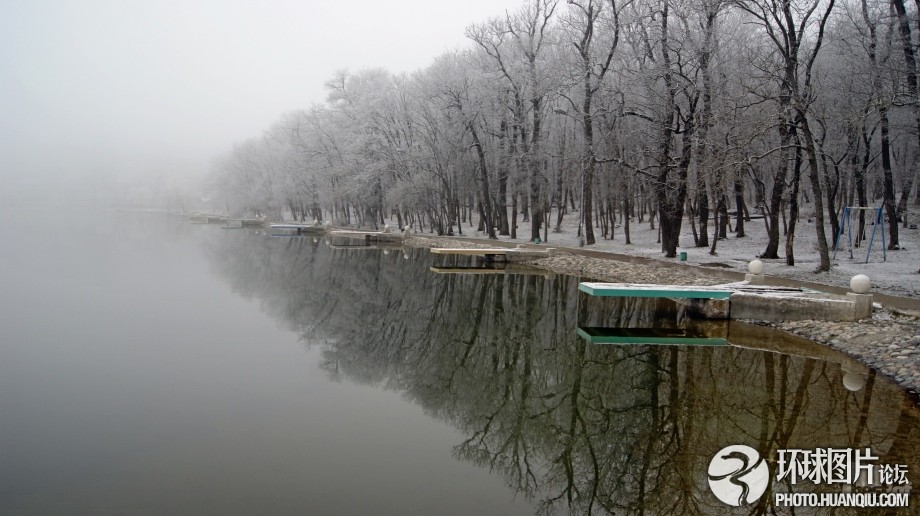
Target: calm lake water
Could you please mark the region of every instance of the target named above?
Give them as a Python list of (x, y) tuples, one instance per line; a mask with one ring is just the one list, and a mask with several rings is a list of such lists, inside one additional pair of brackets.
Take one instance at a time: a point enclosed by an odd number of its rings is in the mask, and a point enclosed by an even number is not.
[[(821, 347), (738, 325), (695, 328), (709, 335), (726, 336), (731, 346), (592, 345), (577, 335), (578, 327), (685, 327), (680, 308), (669, 304), (590, 299), (577, 293), (578, 278), (528, 274), (440, 274), (432, 271), (433, 257), (425, 250), (336, 249), (320, 239), (273, 237), (264, 231), (228, 230), (163, 215), (99, 212), (63, 220), (33, 212), (6, 217), (0, 229), (0, 514), (532, 514), (544, 510), (581, 513), (731, 513), (709, 488), (706, 471), (715, 453), (729, 444), (745, 444), (768, 456), (778, 449), (871, 448), (881, 464), (906, 464), (911, 480), (920, 480), (920, 413), (901, 391), (882, 378)], [(741, 514), (773, 512), (771, 492), (789, 489), (788, 481), (771, 482), (766, 495)]]

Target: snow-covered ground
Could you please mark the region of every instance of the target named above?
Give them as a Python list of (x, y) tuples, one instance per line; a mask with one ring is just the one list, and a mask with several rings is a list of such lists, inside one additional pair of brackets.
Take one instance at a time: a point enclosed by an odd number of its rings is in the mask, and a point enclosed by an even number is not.
[[(762, 259), (765, 265), (764, 274), (846, 288), (853, 275), (864, 274), (870, 277), (873, 291), (920, 300), (920, 229), (899, 228), (900, 250), (883, 252), (881, 226), (876, 233), (869, 259), (866, 264), (867, 245), (854, 249), (852, 260), (846, 245), (846, 232), (841, 240), (844, 245), (837, 253), (830, 272), (815, 273), (819, 261), (814, 224), (803, 218), (797, 223), (795, 251), (795, 266), (786, 266), (784, 255), (785, 235), (780, 236), (780, 259)], [(687, 264), (716, 266), (747, 273), (747, 264), (763, 252), (768, 241), (763, 219), (753, 219), (745, 224), (746, 237), (738, 238), (730, 231), (727, 238), (718, 242), (715, 256), (709, 254), (709, 248), (694, 247), (693, 235), (687, 220), (684, 219), (678, 252), (687, 252)], [(611, 240), (601, 239), (599, 230), (594, 231), (598, 241), (588, 249), (660, 259), (675, 262), (679, 260), (666, 258), (660, 250), (656, 220), (656, 229), (651, 229), (647, 220), (642, 223), (630, 222), (632, 244), (625, 244), (621, 227), (617, 226), (615, 237)], [(554, 233), (551, 224), (546, 245), (560, 247), (578, 247), (578, 212), (567, 215), (560, 233)], [(526, 242), (531, 226), (518, 220), (518, 242)], [(472, 227), (464, 225), (464, 236), (486, 238)], [(833, 236), (829, 225), (826, 231), (828, 245), (832, 246)], [(802, 214), (811, 211), (810, 206), (802, 207)], [(512, 241), (509, 237), (501, 236), (500, 240)], [(854, 220), (854, 239), (856, 225)]]

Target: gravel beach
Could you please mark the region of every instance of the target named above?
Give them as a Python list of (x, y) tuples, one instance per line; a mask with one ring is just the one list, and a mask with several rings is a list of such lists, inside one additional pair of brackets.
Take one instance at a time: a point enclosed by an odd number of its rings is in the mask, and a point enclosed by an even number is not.
[[(789, 322), (747, 321), (788, 332), (828, 346), (852, 357), (890, 378), (908, 391), (917, 403), (920, 390), (920, 311), (883, 308), (874, 310), (872, 318), (854, 322), (801, 321)], [(640, 283), (701, 285), (712, 285), (730, 282), (721, 273), (701, 267), (676, 267), (661, 263), (633, 263), (619, 260), (613, 255), (604, 258), (602, 253), (593, 253), (599, 256), (586, 256), (578, 254), (573, 250), (559, 249), (554, 256), (525, 260), (527, 264), (561, 274), (567, 274), (600, 281)], [(415, 235), (406, 240), (409, 246), (425, 248), (440, 247), (494, 247), (492, 242), (446, 237), (428, 237)]]

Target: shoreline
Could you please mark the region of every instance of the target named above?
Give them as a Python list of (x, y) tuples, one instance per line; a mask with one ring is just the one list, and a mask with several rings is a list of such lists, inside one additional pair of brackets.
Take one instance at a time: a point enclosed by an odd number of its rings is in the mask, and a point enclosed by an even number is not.
[[(920, 406), (920, 308), (920, 301), (873, 291), (876, 301), (883, 303), (883, 308), (874, 310), (871, 318), (852, 322), (840, 322), (808, 320), (783, 322), (744, 321), (772, 328), (816, 342), (853, 358), (888, 378), (904, 389), (915, 405)], [(739, 280), (739, 272), (668, 263), (650, 258), (621, 255), (600, 251), (556, 247), (557, 253), (553, 256), (526, 260), (522, 263), (557, 273), (601, 281), (631, 283), (656, 283), (698, 285), (713, 285)], [(415, 234), (405, 240), (406, 245), (423, 248), (445, 247), (516, 247), (506, 242), (465, 237), (427, 236)], [(766, 283), (845, 291), (845, 289), (768, 275)], [(533, 246), (525, 244), (526, 247), (545, 249), (553, 245)]]

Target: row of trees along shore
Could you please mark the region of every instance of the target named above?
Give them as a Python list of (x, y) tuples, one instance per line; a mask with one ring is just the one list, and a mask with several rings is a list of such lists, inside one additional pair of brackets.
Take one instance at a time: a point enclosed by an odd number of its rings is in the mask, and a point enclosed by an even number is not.
[[(615, 237), (630, 243), (630, 224), (656, 224), (665, 256), (675, 257), (682, 223), (690, 224), (696, 246), (712, 248), (730, 229), (740, 238), (753, 217), (762, 218), (769, 235), (762, 256), (795, 263), (793, 244), (800, 218), (813, 223), (822, 271), (830, 268), (829, 253), (845, 206), (884, 207), (890, 249), (898, 249), (899, 224), (907, 225), (908, 205), (920, 206), (920, 188), (914, 188), (920, 156), (920, 96), (917, 73), (918, 5), (892, 0), (528, 0), (516, 11), (467, 27), (468, 46), (438, 56), (428, 67), (409, 74), (392, 74), (381, 68), (337, 73), (326, 82), (327, 102), (281, 116), (261, 137), (240, 143), (215, 162), (212, 193), (234, 213), (374, 227), (395, 219), (398, 226), (456, 236), (476, 219), (483, 233), (546, 241), (568, 216), (577, 218), (585, 244)], [(871, 221), (869, 215), (859, 220), (860, 234)]]

